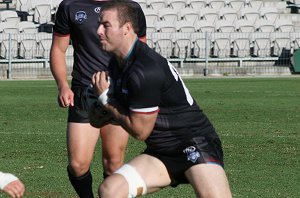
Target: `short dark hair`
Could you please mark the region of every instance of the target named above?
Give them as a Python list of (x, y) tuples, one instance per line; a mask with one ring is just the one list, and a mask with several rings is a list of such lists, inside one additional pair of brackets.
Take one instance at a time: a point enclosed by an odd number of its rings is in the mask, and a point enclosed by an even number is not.
[(122, 26), (126, 23), (129, 22), (132, 24), (132, 25), (134, 32), (137, 33), (139, 32), (138, 18), (139, 18), (138, 14), (137, 7), (135, 7), (132, 1), (126, 0), (115, 0), (107, 2), (101, 9), (101, 13), (103, 11), (114, 9), (116, 9), (118, 13), (118, 19), (121, 27)]

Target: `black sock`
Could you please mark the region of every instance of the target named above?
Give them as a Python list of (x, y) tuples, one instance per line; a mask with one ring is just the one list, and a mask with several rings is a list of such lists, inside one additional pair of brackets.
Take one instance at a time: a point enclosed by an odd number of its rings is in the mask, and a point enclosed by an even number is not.
[(79, 177), (76, 177), (70, 172), (69, 167), (67, 168), (69, 180), (71, 183), (73, 187), (79, 196), (81, 198), (94, 198), (93, 194), (92, 185), (92, 176), (90, 170), (83, 175)]

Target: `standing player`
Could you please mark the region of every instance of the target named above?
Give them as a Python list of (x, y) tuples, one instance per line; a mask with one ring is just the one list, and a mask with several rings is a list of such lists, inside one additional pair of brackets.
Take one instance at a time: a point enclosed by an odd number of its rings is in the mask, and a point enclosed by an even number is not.
[(102, 48), (115, 54), (115, 58), (111, 63), (112, 71), (110, 75), (113, 84), (108, 83), (106, 72), (98, 72), (92, 76), (95, 89), (99, 96), (98, 100), (104, 109), (134, 137), (140, 140), (145, 140), (147, 147), (143, 154), (139, 155), (124, 165), (113, 174), (104, 180), (99, 189), (100, 198), (133, 197), (157, 191), (167, 186), (175, 186), (182, 183), (191, 183), (197, 197), (226, 198), (232, 197), (226, 175), (223, 166), (223, 155), (221, 142), (213, 126), (192, 97), (176, 70), (168, 61), (146, 45), (138, 40), (134, 31), (137, 27), (138, 23), (136, 19), (137, 15), (132, 8), (125, 4), (111, 2), (104, 7), (100, 15), (100, 24), (98, 31)]
[[(101, 8), (108, 1), (84, 0), (63, 0), (57, 11), (50, 57), (51, 57), (51, 70), (58, 86), (58, 102), (61, 107), (69, 107), (67, 130), (67, 144), (69, 165), (67, 169), (70, 182), (80, 197), (93, 197), (92, 186), (92, 176), (90, 170), (90, 166), (93, 156), (96, 144), (100, 135), (102, 142), (102, 160), (104, 171), (104, 176), (110, 175), (123, 164), (125, 150), (128, 140), (128, 134), (119, 126), (108, 124), (99, 129), (91, 126), (89, 122), (88, 113), (88, 109), (83, 92), (91, 83), (91, 75), (97, 71), (102, 71), (107, 70), (107, 66), (111, 56), (110, 54), (101, 50), (99, 44), (99, 38), (97, 34), (97, 29), (99, 25), (99, 15)], [(71, 89), (67, 80), (67, 68), (65, 60), (65, 54), (71, 39), (74, 50), (74, 62), (72, 76)], [(139, 30), (138, 35), (140, 39), (145, 41), (146, 31), (146, 24), (145, 17), (139, 5), (134, 2), (130, 2), (131, 6), (139, 11)]]

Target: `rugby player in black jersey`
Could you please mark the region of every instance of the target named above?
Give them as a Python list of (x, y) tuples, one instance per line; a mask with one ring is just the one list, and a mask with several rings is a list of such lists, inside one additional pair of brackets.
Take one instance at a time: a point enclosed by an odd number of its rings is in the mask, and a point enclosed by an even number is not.
[[(88, 111), (88, 106), (85, 100), (84, 94), (86, 89), (91, 83), (92, 74), (98, 71), (103, 71), (107, 70), (108, 63), (112, 55), (103, 51), (99, 45), (99, 38), (97, 34), (97, 29), (99, 25), (99, 15), (101, 8), (108, 1), (84, 0), (63, 0), (57, 10), (51, 52), (51, 70), (58, 86), (58, 102), (60, 106), (69, 108), (67, 130), (67, 144), (69, 165), (67, 169), (70, 182), (80, 197), (93, 197), (92, 186), (92, 176), (90, 170), (90, 165), (93, 158), (95, 147), (99, 137), (102, 139), (102, 159), (104, 171), (104, 175), (109, 175), (123, 164), (125, 150), (128, 140), (128, 134), (119, 126), (108, 124), (100, 128), (92, 127), (89, 122)], [(67, 70), (65, 54), (71, 40), (74, 50), (74, 62), (73, 66), (71, 88), (70, 87), (67, 80)], [(141, 8), (135, 1), (130, 3), (139, 13), (139, 26), (138, 35), (141, 40), (145, 41), (146, 37), (146, 24), (145, 17)]]
[(98, 72), (94, 74), (92, 79), (94, 87), (99, 96), (98, 101), (106, 111), (134, 138), (145, 141), (147, 147), (145, 151), (124, 165), (113, 174), (105, 179), (99, 188), (99, 197), (104, 198), (118, 198), (133, 197), (157, 191), (167, 186), (174, 186), (184, 183), (191, 183), (197, 197), (227, 198), (232, 197), (226, 174), (223, 168), (223, 154), (221, 142), (213, 126), (191, 95), (175, 68), (163, 57), (138, 40), (135, 30), (138, 25), (136, 12), (123, 3), (105, 5), (100, 15), (100, 24), (98, 31), (102, 48), (107, 51), (113, 53), (115, 57), (110, 64), (111, 71), (108, 78), (106, 72)]

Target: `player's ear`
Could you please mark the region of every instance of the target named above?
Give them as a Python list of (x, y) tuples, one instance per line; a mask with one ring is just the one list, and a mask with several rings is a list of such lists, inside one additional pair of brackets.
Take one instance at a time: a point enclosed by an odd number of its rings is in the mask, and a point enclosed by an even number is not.
[(132, 28), (132, 24), (128, 22), (126, 22), (123, 27), (124, 27), (124, 35), (127, 35), (130, 31), (134, 30)]

